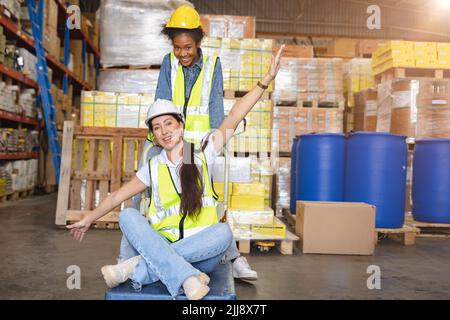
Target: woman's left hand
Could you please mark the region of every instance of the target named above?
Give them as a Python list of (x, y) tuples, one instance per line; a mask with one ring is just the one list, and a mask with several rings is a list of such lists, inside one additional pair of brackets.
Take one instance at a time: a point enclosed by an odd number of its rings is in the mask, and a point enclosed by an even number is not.
[(276, 76), (280, 68), (281, 64), (281, 58), (283, 55), (285, 47), (285, 45), (283, 44), (278, 51), (276, 57), (272, 56), (271, 65), (268, 74), (271, 78), (271, 80), (275, 79)]

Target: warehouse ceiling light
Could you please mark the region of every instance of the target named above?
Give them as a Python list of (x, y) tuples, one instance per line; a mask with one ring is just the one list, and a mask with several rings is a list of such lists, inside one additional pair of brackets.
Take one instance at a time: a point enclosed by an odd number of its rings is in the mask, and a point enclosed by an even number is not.
[(441, 9), (449, 9), (450, 7), (450, 0), (436, 0), (437, 4), (437, 6)]

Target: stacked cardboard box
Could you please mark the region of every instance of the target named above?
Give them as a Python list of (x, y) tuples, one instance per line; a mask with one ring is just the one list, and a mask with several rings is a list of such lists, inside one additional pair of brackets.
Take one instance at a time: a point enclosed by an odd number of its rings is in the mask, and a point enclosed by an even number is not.
[(450, 68), (450, 43), (437, 43), (436, 47), (437, 53), (438, 63), (439, 67), (448, 68)]
[(5, 55), (6, 41), (6, 37), (3, 32), (3, 26), (0, 26), (0, 63), (2, 63), (3, 64), (5, 59)]
[(83, 126), (108, 127), (144, 128), (146, 128), (145, 121), (148, 108), (154, 101), (154, 94), (148, 94), (120, 93), (95, 91), (82, 91), (81, 112), (81, 122)]
[(159, 73), (159, 70), (149, 69), (151, 70), (134, 70), (112, 69), (109, 69), (100, 71), (98, 82), (98, 91), (131, 93), (155, 93), (157, 85)]
[(19, 87), (14, 85), (9, 85), (2, 81), (0, 81), (0, 109), (6, 111), (14, 113), (18, 113), (19, 111), (16, 101), (17, 101), (17, 96), (19, 91)]
[(282, 152), (290, 152), (293, 140), (295, 136), (314, 132), (330, 132), (339, 133), (343, 132), (343, 110), (335, 108), (317, 108), (287, 107), (281, 107), (279, 106), (274, 108), (272, 139), (272, 149)]
[[(238, 127), (236, 131), (241, 133), (233, 137), (228, 144), (230, 151), (239, 152), (270, 152), (271, 142), (271, 126), (272, 104), (272, 100), (260, 100), (245, 117), (246, 123), (246, 128), (244, 133), (243, 131), (243, 121)], [(224, 99), (224, 107), (225, 115), (227, 115), (236, 101), (235, 99)]]
[(19, 106), (21, 110), (25, 115), (25, 116), (33, 118), (36, 117), (36, 94), (35, 89), (31, 88), (25, 89), (26, 88), (22, 89), (19, 95)]
[(115, 66), (142, 65), (161, 65), (164, 55), (172, 50), (171, 44), (167, 38), (161, 34), (162, 25), (166, 24), (174, 9), (178, 6), (176, 2), (160, 1), (137, 1), (115, 0), (105, 0), (101, 2), (100, 29), (100, 49), (102, 65), (106, 68)]
[(414, 43), (408, 41), (392, 40), (387, 43), (383, 46), (379, 48), (373, 53), (372, 58), (372, 67), (373, 75), (376, 75), (385, 71), (393, 67), (415, 67), (414, 48)]
[(73, 57), (73, 64), (69, 64), (69, 69), (73, 72), (78, 79), (82, 79), (84, 78), (83, 71), (83, 64), (82, 60), (83, 52), (83, 41), (81, 40), (70, 40), (69, 45), (69, 50)]
[(20, 57), (23, 59), (23, 66), (22, 73), (32, 80), (37, 81), (37, 77), (36, 66), (37, 60), (36, 56), (29, 52), (27, 49), (23, 48), (18, 48)]
[[(221, 39), (215, 38), (205, 38), (202, 47), (204, 53), (210, 55), (216, 55), (220, 56), (223, 72), (223, 81), (225, 90), (243, 91), (250, 91), (269, 69), (273, 50), (273, 39), (239, 39), (225, 38)], [(267, 91), (272, 92), (273, 85), (271, 84)]]
[(378, 110), (377, 131), (404, 135), (410, 138), (450, 138), (450, 80), (426, 79), (416, 79), (402, 78), (385, 82), (378, 85)]
[(16, 18), (16, 19), (20, 19), (21, 7), (21, 2), (23, 1), (17, 0), (0, 0), (0, 5), (7, 9), (9, 11), (5, 14), (8, 16), (10, 15)]
[(353, 95), (354, 93), (364, 89), (369, 88), (374, 86), (374, 79), (372, 75), (371, 64), (371, 59), (358, 58), (354, 58), (348, 62), (343, 65), (344, 79), (344, 92), (347, 102), (347, 106), (352, 107), (355, 105), (354, 97)]
[(246, 38), (255, 38), (255, 17), (251, 16), (242, 16), (220, 15), (201, 15), (201, 19), (202, 27), (205, 33), (208, 37), (227, 38), (235, 38), (239, 39)]
[(370, 39), (361, 39), (360, 41), (359, 39), (356, 49), (356, 55), (360, 57), (371, 57), (373, 53), (374, 52), (379, 48), (385, 45), (387, 41), (388, 40)]
[(60, 54), (61, 40), (58, 36), (57, 30), (58, 26), (58, 6), (56, 1), (44, 1), (44, 29), (43, 31), (44, 47), (49, 53), (57, 59), (59, 58)]
[(264, 184), (258, 183), (240, 184), (242, 183), (235, 183), (231, 186), (233, 187), (231, 199), (231, 209), (252, 210), (260, 210), (264, 209), (264, 201), (265, 191)]
[(372, 88), (367, 88), (355, 93), (354, 94), (355, 105), (354, 110), (354, 131), (376, 131), (377, 117), (378, 102), (377, 101), (377, 90)]
[(407, 67), (430, 68), (450, 68), (450, 43), (420, 42), (416, 42), (393, 40), (382, 47), (376, 50), (373, 55), (372, 67), (374, 76), (393, 67)]
[(344, 100), (343, 95), (343, 86), (342, 59), (335, 58), (331, 59), (317, 58), (310, 59), (304, 58), (282, 58), (281, 77), (276, 78), (275, 83), (274, 102), (278, 105), (289, 103), (293, 100), (298, 103), (302, 101), (318, 101), (329, 102), (338, 104)]
[(329, 42), (328, 46), (327, 47), (327, 55), (329, 56), (333, 56), (349, 58), (355, 57), (356, 53), (356, 48), (359, 41), (359, 40), (355, 39), (345, 38), (336, 38)]

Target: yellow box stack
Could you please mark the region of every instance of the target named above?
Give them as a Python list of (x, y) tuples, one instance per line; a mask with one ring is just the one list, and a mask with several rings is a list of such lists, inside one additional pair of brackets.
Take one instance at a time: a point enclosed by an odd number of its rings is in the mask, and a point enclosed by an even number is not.
[[(248, 38), (244, 39), (222, 38), (205, 38), (201, 49), (207, 54), (220, 56), (223, 72), (224, 90), (247, 91), (252, 89), (268, 69), (270, 65), (271, 59), (273, 52), (273, 39), (259, 39)], [(272, 83), (266, 91), (271, 92), (273, 89)]]
[(450, 43), (437, 43), (436, 47), (438, 63), (439, 67), (446, 68), (450, 68)]
[(265, 189), (264, 185), (259, 183), (243, 184), (237, 183), (233, 183), (231, 200), (231, 204), (230, 208), (234, 209), (249, 210), (261, 210), (265, 208), (264, 201)]
[[(271, 100), (260, 100), (246, 117), (246, 130), (241, 134), (237, 135), (230, 140), (229, 145), (229, 150), (235, 152), (270, 152), (271, 140), (272, 102)], [(227, 115), (229, 111), (236, 101), (233, 99), (224, 99), (224, 104), (225, 114)], [(242, 131), (243, 127), (243, 123), (241, 123), (236, 131)]]
[(379, 48), (373, 53), (372, 58), (372, 67), (373, 75), (376, 75), (385, 71), (393, 67), (415, 67), (414, 43), (409, 41), (393, 40), (388, 42), (385, 46)]
[(83, 91), (81, 99), (81, 123), (83, 126), (108, 127), (146, 128), (144, 121), (146, 116), (147, 110), (150, 105), (154, 100), (154, 94), (116, 93), (112, 92), (90, 91)]
[(422, 42), (417, 42), (394, 40), (388, 42), (385, 46), (378, 48), (374, 53), (372, 59), (372, 69), (374, 76), (394, 67), (406, 67), (429, 68), (450, 68), (450, 43)]

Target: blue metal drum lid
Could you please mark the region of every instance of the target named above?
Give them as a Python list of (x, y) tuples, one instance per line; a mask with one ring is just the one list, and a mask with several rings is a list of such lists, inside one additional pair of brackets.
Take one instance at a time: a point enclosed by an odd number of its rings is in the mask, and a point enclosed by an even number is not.
[(310, 133), (306, 134), (303, 134), (295, 137), (299, 139), (304, 138), (321, 137), (345, 137), (345, 134), (341, 133)]
[(400, 135), (383, 132), (373, 132), (361, 131), (357, 131), (349, 134), (349, 137), (356, 135), (360, 135), (375, 136), (383, 136), (396, 137), (404, 139), (408, 138), (407, 137), (403, 135)]
[(416, 145), (418, 143), (430, 143), (434, 142), (445, 143), (450, 143), (450, 138), (425, 138), (421, 139), (416, 139), (415, 141)]

